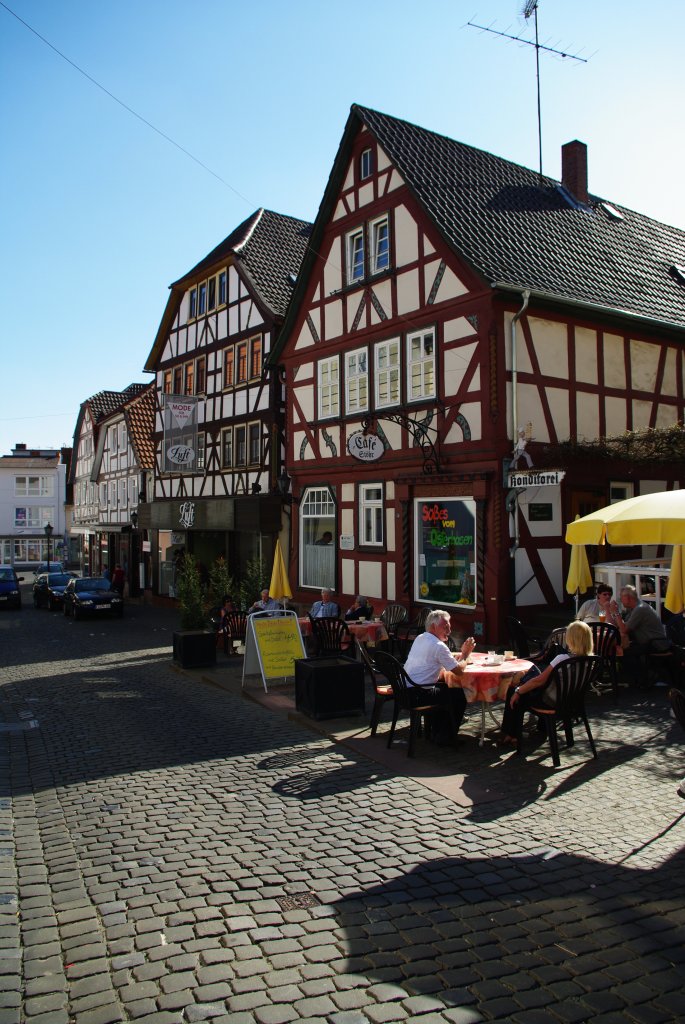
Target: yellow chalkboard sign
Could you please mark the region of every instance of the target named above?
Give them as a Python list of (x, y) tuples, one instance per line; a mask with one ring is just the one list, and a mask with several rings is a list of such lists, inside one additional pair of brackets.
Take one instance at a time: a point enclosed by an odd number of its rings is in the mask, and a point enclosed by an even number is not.
[(281, 614), (254, 614), (249, 617), (247, 635), (243, 677), (257, 669), (254, 655), (257, 655), (259, 667), (265, 686), (267, 680), (291, 677), (295, 676), (295, 660), (306, 657), (302, 638), (297, 617), (294, 612), (285, 612)]

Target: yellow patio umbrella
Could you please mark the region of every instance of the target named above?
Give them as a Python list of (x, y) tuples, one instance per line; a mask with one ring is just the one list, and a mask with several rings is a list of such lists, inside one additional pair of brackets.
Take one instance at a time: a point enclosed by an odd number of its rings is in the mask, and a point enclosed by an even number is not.
[(572, 548), (568, 574), (566, 584), (567, 593), (575, 595), (575, 609), (577, 614), (580, 592), (584, 593), (593, 586), (593, 577), (590, 569), (585, 546), (581, 544), (573, 544)]
[(595, 545), (607, 542), (614, 545), (636, 545), (685, 544), (685, 489), (643, 495), (612, 504), (568, 524), (566, 530), (566, 542), (573, 544)]
[(664, 603), (666, 608), (675, 614), (680, 613), (685, 607), (685, 548), (681, 545), (675, 545), (673, 551), (669, 580)]
[(271, 580), (269, 591), (270, 596), (277, 600), (281, 600), (285, 598), (292, 598), (292, 593), (285, 564), (281, 546), (279, 540), (277, 540), (275, 549)]

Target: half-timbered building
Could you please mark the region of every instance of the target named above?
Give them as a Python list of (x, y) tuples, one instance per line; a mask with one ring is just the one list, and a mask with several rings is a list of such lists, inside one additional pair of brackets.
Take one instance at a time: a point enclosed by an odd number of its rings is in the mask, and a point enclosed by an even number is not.
[(117, 563), (123, 567), (131, 596), (137, 595), (146, 586), (145, 571), (146, 560), (141, 546), (145, 536), (137, 528), (139, 502), (145, 502), (151, 485), (154, 457), (154, 417), (156, 402), (155, 383), (151, 382), (142, 393), (127, 400), (100, 422), (91, 475), (98, 501), (96, 540), (100, 568), (112, 570)]
[[(98, 573), (108, 565), (107, 540), (104, 548), (100, 528), (100, 496), (97, 477), (96, 458), (103, 422), (121, 410), (132, 399), (140, 395), (149, 385), (135, 382), (122, 391), (105, 390), (94, 395), (81, 404), (74, 432), (74, 439), (69, 481), (73, 494), (73, 504), (69, 533), (72, 540), (76, 540), (79, 567), (83, 575)], [(106, 520), (108, 516), (105, 505), (102, 512)]]
[(340, 604), (363, 592), (379, 609), (386, 602), (449, 607), (458, 630), (504, 639), (504, 615), (561, 603), (568, 558), (563, 539), (564, 525), (577, 513), (633, 493), (683, 484), (683, 464), (581, 458), (582, 443), (684, 420), (685, 233), (587, 192), (587, 148), (577, 140), (563, 147), (561, 182), (398, 119), (355, 105), (347, 122), (285, 323), (270, 360), (282, 369), (288, 390), (287, 461), (295, 507), (291, 570), (303, 602), (322, 584), (335, 588)]
[(175, 555), (181, 548), (194, 554), (200, 565), (209, 566), (214, 559), (224, 555), (233, 574), (240, 575), (250, 560), (272, 558), (275, 539), (281, 531), (283, 503), (277, 487), (284, 459), (284, 392), (280, 378), (264, 369), (277, 329), (281, 324), (308, 241), (310, 223), (259, 208), (189, 272), (171, 286), (171, 294), (145, 368), (156, 373), (157, 408), (154, 500), (141, 510), (140, 525), (155, 531), (159, 556), (157, 592), (170, 593)]

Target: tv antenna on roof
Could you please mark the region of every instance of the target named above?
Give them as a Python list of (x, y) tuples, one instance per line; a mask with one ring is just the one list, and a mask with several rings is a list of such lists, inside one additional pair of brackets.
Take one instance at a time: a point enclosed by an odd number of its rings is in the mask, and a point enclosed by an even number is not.
[(496, 30), (489, 26), (479, 25), (471, 21), (466, 23), (471, 27), (534, 47), (536, 54), (537, 106), (538, 122), (539, 166), (539, 174), (541, 179), (543, 174), (542, 163), (541, 97), (540, 82), (540, 65), (539, 61), (540, 49), (584, 64), (587, 60), (579, 56), (562, 51), (553, 47), (544, 45), (539, 42), (538, 25), (538, 12), (539, 0), (525, 0), (519, 14), (527, 20), (534, 17), (535, 41), (505, 32)]

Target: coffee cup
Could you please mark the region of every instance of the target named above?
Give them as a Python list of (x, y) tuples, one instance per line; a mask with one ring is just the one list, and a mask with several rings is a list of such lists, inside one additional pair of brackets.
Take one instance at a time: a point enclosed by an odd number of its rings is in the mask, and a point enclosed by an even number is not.
[(504, 660), (504, 656), (502, 655), (495, 654), (492, 660), (494, 665), (500, 665), (502, 664)]
[(514, 659), (514, 652), (511, 650), (505, 650), (504, 653), (504, 659), (506, 660), (510, 660)]

